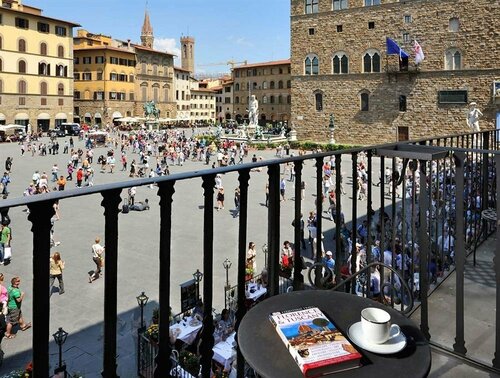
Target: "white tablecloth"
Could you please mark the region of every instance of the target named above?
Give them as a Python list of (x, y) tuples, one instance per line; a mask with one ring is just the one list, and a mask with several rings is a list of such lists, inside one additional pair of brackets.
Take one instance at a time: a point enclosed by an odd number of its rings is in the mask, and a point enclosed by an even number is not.
[[(267, 293), (267, 289), (266, 288), (262, 286), (258, 289), (257, 290), (258, 286), (257, 284), (248, 284), (248, 289), (245, 294), (247, 299), (256, 300), (263, 296)], [(252, 294), (251, 290), (253, 289), (255, 290)]]
[(236, 355), (235, 347), (233, 345), (235, 338), (236, 333), (232, 332), (225, 341), (221, 341), (214, 346), (213, 349), (214, 354), (213, 359), (219, 363), (224, 366), (224, 370), (229, 371), (231, 370), (231, 365)]
[[(202, 322), (199, 320), (197, 325), (190, 325), (190, 323), (193, 319), (192, 317), (188, 317), (185, 321), (181, 319), (180, 323), (174, 324), (169, 327), (174, 333), (177, 338), (187, 344), (191, 345), (195, 339), (199, 331), (202, 327)], [(177, 335), (178, 331), (175, 330), (180, 329), (180, 333)]]

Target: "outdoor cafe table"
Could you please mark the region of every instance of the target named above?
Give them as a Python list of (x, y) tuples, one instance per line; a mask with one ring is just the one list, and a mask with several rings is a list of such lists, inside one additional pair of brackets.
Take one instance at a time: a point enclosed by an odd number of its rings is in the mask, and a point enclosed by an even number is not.
[[(248, 284), (248, 289), (245, 293), (246, 298), (255, 301), (266, 294), (267, 293), (267, 289), (261, 285), (258, 289), (258, 284), (252, 283)], [(253, 292), (251, 291), (254, 290)]]
[(216, 344), (213, 348), (214, 356), (213, 354), (213, 359), (223, 366), (224, 366), (224, 370), (229, 371), (231, 370), (231, 365), (234, 359), (235, 355), (235, 350), (233, 345), (235, 340), (236, 333), (232, 332), (225, 341), (221, 341)]
[[(199, 331), (202, 327), (202, 321), (197, 320), (193, 323), (193, 317), (186, 317), (186, 320), (181, 319), (179, 323), (175, 323), (172, 325), (170, 327), (177, 339), (182, 341), (187, 344), (191, 345), (195, 339)], [(180, 329), (180, 333), (175, 330)]]
[(361, 310), (367, 307), (376, 307), (384, 309), (390, 313), (392, 322), (399, 325), (407, 340), (407, 346), (398, 353), (391, 355), (380, 355), (357, 348), (365, 356), (362, 360), (363, 367), (335, 373), (334, 377), (365, 377), (369, 378), (378, 377), (424, 377), (428, 375), (431, 364), (431, 354), (429, 345), (424, 336), (413, 322), (395, 310), (371, 300), (350, 294), (328, 290), (305, 290), (274, 296), (258, 304), (247, 313), (242, 320), (238, 330), (238, 343), (242, 354), (247, 362), (261, 377), (278, 378), (298, 378), (303, 376), (298, 366), (293, 359), (269, 320), (269, 314), (278, 311), (297, 309), (304, 306), (316, 306), (326, 314), (346, 336), (349, 327), (360, 320)]

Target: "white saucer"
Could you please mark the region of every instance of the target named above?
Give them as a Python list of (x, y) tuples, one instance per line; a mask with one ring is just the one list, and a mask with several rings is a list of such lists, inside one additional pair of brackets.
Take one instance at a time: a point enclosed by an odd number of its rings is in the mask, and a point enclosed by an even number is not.
[(397, 336), (389, 340), (385, 343), (381, 344), (377, 344), (371, 343), (366, 340), (361, 327), (361, 322), (357, 322), (350, 326), (348, 333), (351, 340), (358, 346), (368, 351), (379, 354), (392, 354), (397, 353), (404, 349), (407, 343), (405, 335), (402, 332)]

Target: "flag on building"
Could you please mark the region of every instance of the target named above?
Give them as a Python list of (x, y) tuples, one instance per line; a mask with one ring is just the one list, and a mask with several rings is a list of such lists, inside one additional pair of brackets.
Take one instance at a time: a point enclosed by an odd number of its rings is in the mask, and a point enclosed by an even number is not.
[(414, 48), (415, 58), (415, 62), (417, 65), (421, 63), (425, 58), (424, 52), (423, 51), (419, 43), (415, 40), (414, 41)]
[(395, 41), (390, 38), (386, 37), (387, 50), (387, 54), (390, 55), (399, 55), (400, 59), (409, 57), (409, 54), (407, 53), (403, 50), (401, 48)]

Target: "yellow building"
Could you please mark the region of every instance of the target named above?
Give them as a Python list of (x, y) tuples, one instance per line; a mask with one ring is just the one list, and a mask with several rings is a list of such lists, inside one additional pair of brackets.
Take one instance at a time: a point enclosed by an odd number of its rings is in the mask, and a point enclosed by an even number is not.
[(93, 34), (81, 28), (74, 39), (74, 68), (75, 89), (74, 93), (75, 113), (79, 115), (82, 123), (93, 124), (111, 123), (115, 119), (133, 115), (135, 96), (135, 79), (136, 59), (135, 50), (129, 41), (123, 42), (101, 34)]
[(21, 0), (2, 1), (0, 13), (0, 124), (14, 123), (27, 126), (29, 123), (34, 131), (38, 129), (45, 131), (56, 124), (68, 121), (73, 122), (73, 71), (72, 28), (80, 25), (74, 23), (44, 16), (41, 9), (21, 4)]

